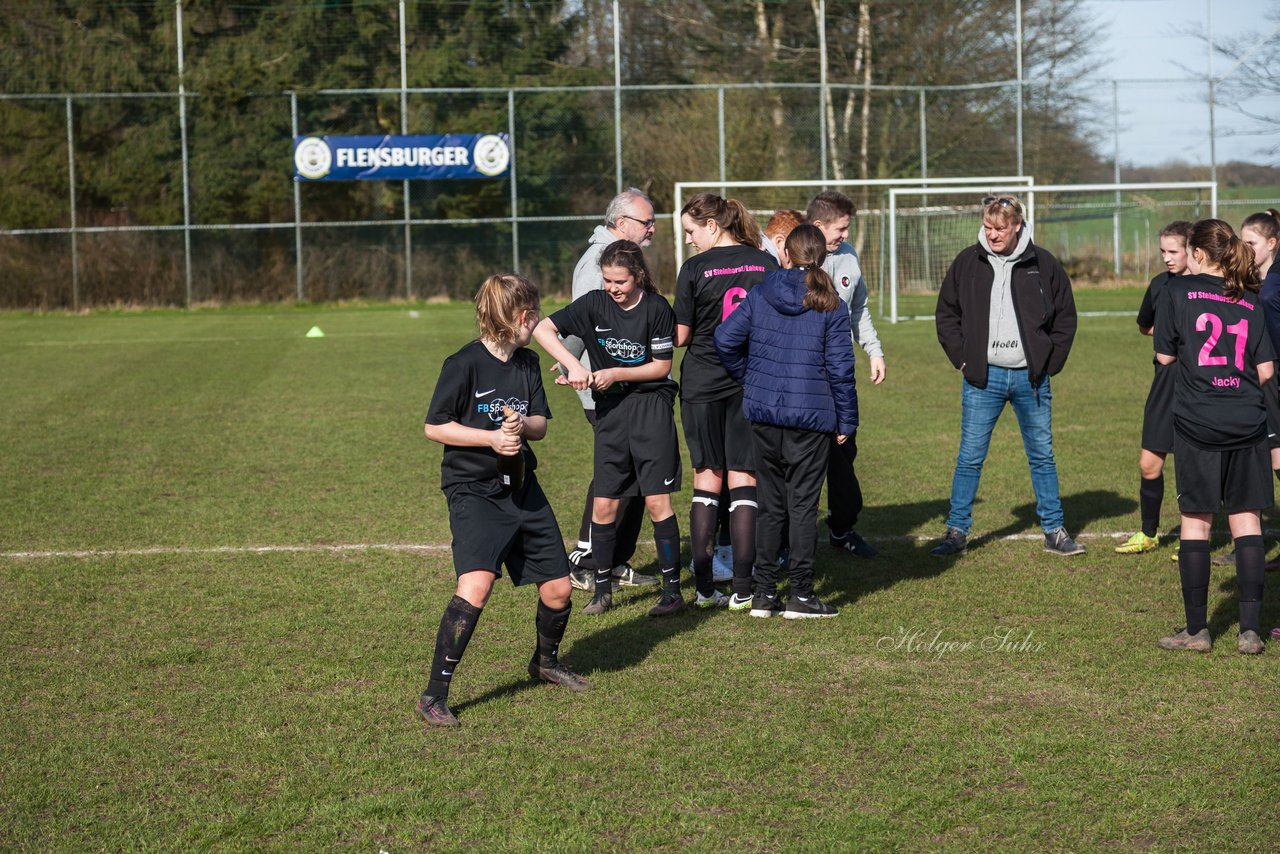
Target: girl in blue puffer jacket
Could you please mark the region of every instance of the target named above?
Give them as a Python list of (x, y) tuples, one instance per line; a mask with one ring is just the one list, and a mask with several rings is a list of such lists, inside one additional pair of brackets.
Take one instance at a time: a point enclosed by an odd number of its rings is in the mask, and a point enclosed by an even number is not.
[[(715, 344), (726, 371), (744, 387), (743, 411), (752, 424), (760, 512), (757, 524), (756, 588), (750, 615), (767, 618), (779, 613), (787, 619), (835, 617), (839, 611), (820, 601), (813, 591), (813, 567), (817, 535), (816, 520), (832, 433), (841, 444), (857, 430), (858, 412), (848, 311), (822, 267), (827, 243), (818, 227), (798, 225), (786, 239), (782, 261), (785, 269), (769, 273), (715, 332)], [(783, 608), (776, 592), (782, 529), (789, 519), (790, 598)]]

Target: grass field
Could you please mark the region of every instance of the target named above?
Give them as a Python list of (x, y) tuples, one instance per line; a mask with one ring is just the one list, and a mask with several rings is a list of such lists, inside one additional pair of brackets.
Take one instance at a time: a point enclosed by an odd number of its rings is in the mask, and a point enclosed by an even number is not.
[[(609, 615), (571, 620), (562, 654), (597, 687), (579, 696), (528, 683), (524, 670), (533, 642), (534, 591), (501, 583), (483, 617), (451, 693), (462, 729), (428, 732), (411, 714), (453, 580), (445, 504), (438, 487), (440, 449), (421, 438), (421, 422), (441, 360), (472, 335), (471, 306), (296, 307), (52, 316), (0, 315), (0, 483), (0, 697), (9, 710), (0, 744), (0, 848), (8, 850), (547, 850), (1274, 850), (1280, 841), (1279, 654), (1237, 655), (1234, 571), (1216, 567), (1210, 597), (1212, 655), (1164, 653), (1154, 642), (1182, 619), (1176, 571), (1168, 550), (1122, 559), (1111, 548), (1138, 525), (1136, 455), (1151, 352), (1129, 317), (1084, 317), (1068, 369), (1054, 381), (1056, 443), (1067, 522), (1090, 552), (1067, 560), (1042, 552), (1027, 469), (1011, 413), (999, 425), (980, 491), (973, 548), (954, 563), (927, 557), (928, 541), (941, 533), (958, 434), (959, 382), (925, 321), (883, 327), (890, 377), (880, 388), (862, 384), (859, 470), (868, 505), (858, 528), (883, 551), (874, 562), (821, 550), (819, 593), (842, 608), (840, 618), (813, 624), (697, 612), (658, 622), (644, 617), (652, 593), (627, 590)], [(554, 417), (538, 471), (568, 538), (573, 538), (591, 456), (586, 425), (569, 390), (550, 389)], [(1081, 310), (1134, 310), (1141, 290), (1080, 291)], [(1274, 577), (1263, 607), (1264, 629), (1280, 622)], [(1176, 524), (1170, 475), (1164, 524)], [(646, 525), (641, 560), (654, 555)], [(328, 338), (303, 337), (317, 323)]]

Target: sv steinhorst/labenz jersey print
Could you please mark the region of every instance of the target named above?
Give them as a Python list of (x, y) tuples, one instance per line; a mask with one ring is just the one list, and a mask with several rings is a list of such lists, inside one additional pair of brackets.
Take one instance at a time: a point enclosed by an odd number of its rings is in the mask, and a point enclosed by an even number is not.
[(1247, 292), (1236, 302), (1225, 296), (1222, 277), (1201, 275), (1174, 278), (1167, 283), (1167, 298), (1156, 307), (1154, 352), (1177, 357), (1178, 380), (1174, 406), (1174, 424), (1178, 435), (1191, 444), (1206, 450), (1220, 451), (1250, 447), (1266, 437), (1266, 416), (1256, 365), (1276, 358), (1265, 328), (1262, 309), (1255, 294)]
[(752, 288), (763, 280), (767, 273), (777, 269), (777, 264), (768, 253), (752, 246), (734, 245), (709, 249), (687, 260), (681, 268), (677, 277), (675, 308), (677, 323), (689, 326), (691, 334), (686, 354), (681, 364), (680, 385), (681, 399), (686, 402), (709, 402), (740, 396), (741, 388), (724, 370), (714, 346), (714, 333), (721, 323), (741, 302)]

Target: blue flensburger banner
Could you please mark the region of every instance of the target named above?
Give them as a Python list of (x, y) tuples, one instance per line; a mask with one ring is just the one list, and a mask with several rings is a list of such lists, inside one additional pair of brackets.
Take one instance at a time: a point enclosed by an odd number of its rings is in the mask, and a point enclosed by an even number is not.
[(507, 175), (510, 166), (511, 152), (507, 134), (448, 134), (444, 135), (366, 136), (303, 136), (294, 138), (295, 181), (438, 179), (492, 178)]

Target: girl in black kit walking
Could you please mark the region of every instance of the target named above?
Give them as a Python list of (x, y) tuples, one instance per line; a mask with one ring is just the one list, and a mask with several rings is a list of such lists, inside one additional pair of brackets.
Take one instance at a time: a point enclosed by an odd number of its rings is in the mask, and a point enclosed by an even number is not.
[[(651, 517), (663, 591), (650, 616), (664, 616), (679, 611), (685, 604), (680, 591), (680, 533), (671, 505), (671, 494), (681, 487), (681, 464), (673, 413), (676, 383), (669, 378), (676, 315), (653, 284), (639, 245), (622, 239), (607, 246), (599, 259), (604, 288), (587, 293), (540, 323), (534, 333), (539, 344), (569, 372), (563, 382), (579, 390), (591, 388), (596, 408), (594, 455), (595, 496), (592, 514), (591, 541), (598, 569), (594, 596), (582, 613), (600, 615), (612, 607), (611, 578), (617, 534), (616, 525), (619, 498), (638, 487)], [(557, 335), (575, 335), (584, 340), (593, 370), (588, 371), (565, 347)]]
[(497, 275), (485, 280), (476, 297), (479, 337), (445, 360), (426, 416), (425, 438), (444, 444), (440, 482), (448, 500), (457, 590), (441, 618), (428, 684), (417, 704), (418, 715), (428, 724), (443, 726), (459, 725), (446, 703), (451, 679), (504, 564), (515, 585), (537, 583), (536, 648), (527, 670), (532, 678), (581, 692), (590, 684), (558, 661), (558, 649), (571, 613), (569, 567), (558, 523), (536, 478), (536, 458), (528, 443), (545, 438), (550, 413), (542, 385), (538, 356), (526, 347), (539, 318), (540, 299), (536, 286), (518, 275)]
[(1264, 550), (1259, 511), (1273, 505), (1266, 416), (1262, 388), (1273, 377), (1275, 352), (1266, 330), (1252, 253), (1225, 221), (1212, 219), (1196, 222), (1189, 241), (1191, 275), (1168, 282), (1168, 297), (1157, 306), (1154, 349), (1159, 363), (1178, 365), (1173, 412), (1177, 489), (1181, 520), (1180, 576), (1187, 626), (1158, 641), (1164, 649), (1209, 652), (1213, 644), (1207, 625), (1207, 598), (1210, 574), (1209, 535), (1214, 512), (1225, 506), (1234, 542), (1240, 617), (1238, 651), (1254, 655), (1264, 650), (1258, 631), (1264, 576)]

